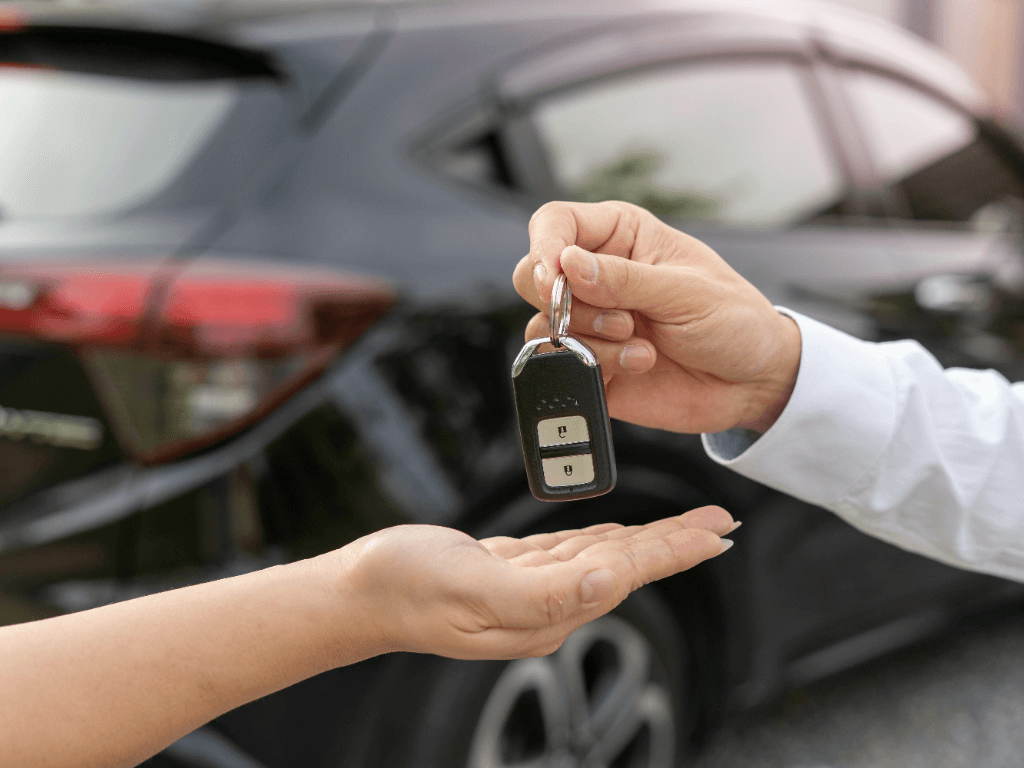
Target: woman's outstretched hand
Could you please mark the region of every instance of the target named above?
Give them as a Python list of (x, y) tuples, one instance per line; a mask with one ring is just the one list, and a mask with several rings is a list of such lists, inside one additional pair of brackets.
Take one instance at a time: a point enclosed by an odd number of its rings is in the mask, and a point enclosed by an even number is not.
[(229, 710), (318, 673), (392, 650), (411, 650), (461, 658), (506, 658), (541, 655), (554, 651), (576, 627), (609, 611), (640, 585), (682, 571), (724, 551), (729, 544), (719, 537), (733, 528), (732, 517), (718, 507), (705, 507), (674, 518), (628, 528), (612, 524), (516, 539), (499, 537), (478, 541), (456, 530), (432, 526), (399, 526), (374, 533), (326, 555), (245, 575), (148, 596), (91, 610), (0, 629), (0, 749), (5, 767), (102, 768), (136, 765), (192, 730)]
[(398, 526), (367, 536), (337, 553), (347, 590), (353, 587), (366, 620), (378, 639), (377, 650), (410, 650), (466, 659), (503, 658), (544, 655), (556, 650), (573, 630), (611, 610), (634, 590), (647, 583), (683, 571), (723, 552), (732, 543), (719, 538), (734, 528), (731, 515), (717, 507), (705, 507), (642, 526), (598, 525), (586, 529), (540, 534), (522, 539), (499, 537), (478, 541), (460, 531), (432, 526)]

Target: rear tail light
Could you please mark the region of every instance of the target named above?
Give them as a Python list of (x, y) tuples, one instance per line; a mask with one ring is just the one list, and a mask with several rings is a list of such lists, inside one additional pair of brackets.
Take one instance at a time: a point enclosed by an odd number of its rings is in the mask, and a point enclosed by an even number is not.
[(9, 265), (0, 266), (0, 331), (74, 346), (87, 366), (113, 425), (126, 447), (142, 461), (161, 462), (225, 438), (259, 419), (322, 370), (339, 352), (367, 329), (394, 304), (394, 292), (381, 280), (320, 270), (204, 258), (183, 266), (158, 262)]
[(0, 33), (20, 32), (26, 28), (26, 19), (24, 13), (19, 9), (15, 7), (8, 7), (0, 9)]

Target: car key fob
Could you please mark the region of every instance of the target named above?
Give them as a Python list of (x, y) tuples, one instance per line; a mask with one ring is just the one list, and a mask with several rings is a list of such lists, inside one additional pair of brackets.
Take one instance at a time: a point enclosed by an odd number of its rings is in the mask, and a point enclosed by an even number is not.
[[(552, 336), (528, 340), (516, 360), (511, 373), (524, 457), (531, 491), (539, 500), (560, 501), (588, 498), (606, 493), (615, 486), (616, 469), (603, 379), (600, 366), (593, 352), (585, 343), (566, 334), (571, 306), (571, 294), (564, 282), (564, 275), (558, 275), (552, 299)], [(555, 344), (556, 352), (537, 353), (537, 349), (544, 343)]]

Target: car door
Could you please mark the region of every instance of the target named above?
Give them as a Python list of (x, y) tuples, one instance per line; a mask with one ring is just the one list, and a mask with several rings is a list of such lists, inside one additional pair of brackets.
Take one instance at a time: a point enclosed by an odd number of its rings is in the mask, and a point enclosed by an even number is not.
[[(860, 194), (844, 158), (811, 69), (815, 58), (791, 28), (761, 29), (745, 37), (726, 24), (717, 49), (706, 29), (695, 43), (686, 28), (670, 47), (663, 27), (652, 43), (646, 30), (632, 39), (619, 32), (623, 65), (580, 72), (586, 51), (563, 49), (565, 80), (548, 79), (532, 93), (523, 84), (525, 65), (516, 73), (512, 97), (506, 99), (510, 127), (506, 139), (518, 148), (518, 164), (549, 197), (585, 200), (624, 199), (642, 206), (706, 241), (772, 300), (865, 338), (877, 337), (876, 323), (862, 310), (878, 297), (905, 292), (907, 275), (887, 256), (885, 236), (870, 220), (871, 198)], [(802, 679), (822, 675), (852, 660), (847, 649), (824, 655), (821, 650), (924, 607), (917, 600), (968, 577), (865, 536), (837, 518), (805, 503), (779, 496), (766, 503), (762, 514), (745, 513), (748, 576), (757, 654), (743, 695), (749, 704), (760, 700), (777, 683), (779, 671), (788, 663)], [(647, 51), (648, 59), (637, 64), (638, 51)]]
[(1024, 379), (1024, 267), (1020, 235), (1024, 220), (1024, 156), (1016, 139), (993, 120), (980, 118), (941, 94), (889, 73), (865, 67), (845, 66), (835, 69), (836, 78), (862, 138), (871, 188), (882, 204), (883, 216), (876, 222), (883, 249), (894, 268), (906, 276), (902, 289), (876, 298), (867, 308), (877, 323), (882, 338), (914, 338), (927, 345), (945, 366), (998, 369), (1013, 380)]

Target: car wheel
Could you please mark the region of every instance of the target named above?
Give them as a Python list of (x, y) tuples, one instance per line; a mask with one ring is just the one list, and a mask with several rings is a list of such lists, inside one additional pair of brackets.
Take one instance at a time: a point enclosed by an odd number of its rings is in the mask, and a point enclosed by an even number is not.
[(432, 674), (406, 676), (409, 686), (403, 738), (393, 739), (382, 764), (412, 768), (675, 768), (681, 758), (687, 702), (682, 699), (686, 650), (671, 614), (652, 591), (643, 590), (633, 595), (614, 612), (579, 628), (553, 655), (501, 662), (471, 662), (431, 659)]
[(605, 616), (577, 630), (557, 652), (546, 657), (515, 660), (507, 664), (489, 693), (473, 732), (465, 768), (514, 768), (532, 766), (539, 768), (565, 768), (615, 766), (634, 768), (672, 768), (676, 756), (675, 710), (668, 686), (655, 671), (655, 650), (647, 638), (630, 624), (614, 616)]

